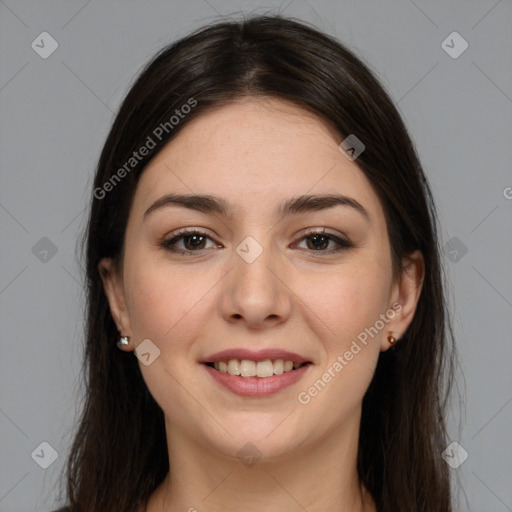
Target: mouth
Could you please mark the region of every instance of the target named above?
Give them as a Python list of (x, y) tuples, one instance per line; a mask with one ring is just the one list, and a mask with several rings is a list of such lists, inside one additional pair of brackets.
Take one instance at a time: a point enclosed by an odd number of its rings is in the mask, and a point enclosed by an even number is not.
[(256, 361), (248, 359), (226, 359), (224, 360), (206, 362), (202, 363), (219, 372), (227, 374), (231, 376), (245, 378), (255, 378), (263, 379), (290, 372), (293, 372), (312, 363), (308, 361), (297, 361), (281, 359), (268, 359), (260, 361)]
[(306, 374), (314, 363), (301, 355), (287, 350), (276, 348), (270, 348), (257, 351), (242, 347), (220, 351), (205, 357), (200, 363), (215, 383), (235, 394), (244, 397), (260, 398), (275, 394), (296, 383)]
[(208, 361), (201, 364), (215, 383), (235, 394), (243, 397), (256, 398), (261, 398), (273, 395), (299, 382), (314, 364), (308, 361), (295, 363), (291, 360), (265, 360), (261, 361), (228, 359), (220, 361)]

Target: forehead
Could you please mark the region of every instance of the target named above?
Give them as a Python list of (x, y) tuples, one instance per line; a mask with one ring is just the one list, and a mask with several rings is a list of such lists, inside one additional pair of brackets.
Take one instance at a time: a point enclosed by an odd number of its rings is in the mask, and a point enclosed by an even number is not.
[(239, 211), (257, 208), (260, 213), (272, 209), (285, 198), (307, 194), (327, 194), (340, 193), (354, 197), (378, 218), (384, 214), (371, 184), (356, 163), (344, 157), (338, 147), (342, 139), (331, 126), (312, 114), (294, 105), (278, 100), (265, 98), (240, 100), (204, 113), (187, 124), (160, 152), (146, 167), (138, 185), (133, 208), (142, 208), (166, 193), (209, 194), (223, 197)]

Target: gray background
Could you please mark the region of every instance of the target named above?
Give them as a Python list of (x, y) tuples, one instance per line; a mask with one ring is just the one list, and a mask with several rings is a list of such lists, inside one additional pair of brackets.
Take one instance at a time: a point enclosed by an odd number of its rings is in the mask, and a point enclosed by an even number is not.
[[(500, 512), (512, 511), (512, 452), (510, 438), (512, 419), (511, 337), (512, 299), (512, 177), (512, 3), (507, 0), (453, 1), (387, 0), (266, 2), (213, 0), (151, 1), (34, 1), (0, 0), (0, 161), (1, 177), (0, 200), (1, 251), (0, 284), (0, 512), (47, 511), (57, 507), (56, 484), (69, 449), (75, 413), (80, 405), (76, 397), (82, 350), (83, 290), (77, 239), (82, 232), (95, 164), (118, 105), (140, 67), (165, 44), (220, 15), (275, 10), (310, 22), (348, 44), (374, 69), (392, 95), (409, 128), (433, 188), (441, 219), (450, 297), (464, 379), (459, 381), (467, 412), (458, 431), (459, 403), (452, 404), (452, 441), (458, 441), (470, 456), (452, 475), (462, 484), (459, 511)], [(455, 30), (470, 44), (458, 58), (451, 58), (440, 44)], [(45, 60), (30, 45), (45, 30), (58, 42), (58, 49)], [(49, 450), (38, 446), (47, 441), (60, 455), (46, 471), (34, 461), (48, 461)], [(448, 43), (457, 50), (460, 43)]]

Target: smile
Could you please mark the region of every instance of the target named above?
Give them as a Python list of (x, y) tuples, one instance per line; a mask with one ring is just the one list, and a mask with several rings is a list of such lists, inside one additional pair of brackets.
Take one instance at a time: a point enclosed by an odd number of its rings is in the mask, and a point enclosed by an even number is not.
[(269, 359), (262, 361), (254, 361), (245, 359), (241, 360), (235, 359), (210, 363), (205, 363), (219, 371), (233, 376), (267, 378), (274, 375), (278, 375), (295, 370), (308, 363), (294, 362), (290, 360), (277, 359), (273, 361)]
[(200, 365), (208, 372), (215, 383), (235, 394), (244, 397), (260, 398), (275, 394), (299, 381), (313, 364), (308, 362), (295, 363), (278, 359), (255, 362), (250, 360), (237, 360), (221, 361), (214, 363), (204, 363)]

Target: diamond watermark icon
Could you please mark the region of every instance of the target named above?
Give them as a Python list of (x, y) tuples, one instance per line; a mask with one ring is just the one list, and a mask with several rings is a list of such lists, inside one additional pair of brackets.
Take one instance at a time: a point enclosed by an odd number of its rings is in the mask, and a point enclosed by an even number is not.
[(31, 44), (32, 49), (42, 58), (45, 59), (49, 58), (55, 51), (59, 46), (57, 41), (47, 32), (43, 32), (37, 36)]
[(38, 464), (41, 468), (46, 469), (57, 460), (58, 456), (58, 452), (47, 442), (41, 442), (38, 446), (31, 454), (32, 459)]
[(262, 458), (262, 454), (256, 446), (252, 443), (248, 442), (237, 452), (237, 456), (243, 464), (249, 468), (251, 468)]
[(457, 237), (452, 237), (444, 246), (443, 248), (446, 255), (451, 262), (456, 263), (460, 261), (465, 255), (468, 251), (467, 246)]
[(247, 263), (252, 263), (262, 254), (263, 250), (262, 246), (252, 237), (248, 236), (237, 246), (236, 251)]
[(449, 466), (453, 469), (457, 469), (468, 457), (468, 453), (461, 445), (454, 441), (442, 452), (442, 457)]
[(355, 134), (351, 134), (343, 140), (338, 147), (342, 153), (348, 160), (353, 161), (360, 156), (360, 155), (365, 149), (365, 145)]
[(469, 45), (468, 43), (458, 32), (454, 31), (446, 37), (441, 44), (442, 49), (453, 59), (459, 58), (467, 49)]
[(159, 357), (161, 352), (157, 345), (155, 345), (150, 339), (146, 339), (140, 343), (134, 351), (137, 358), (146, 366), (150, 365)]
[(42, 237), (32, 248), (32, 252), (42, 263), (46, 263), (56, 254), (58, 249), (52, 241), (46, 237)]

